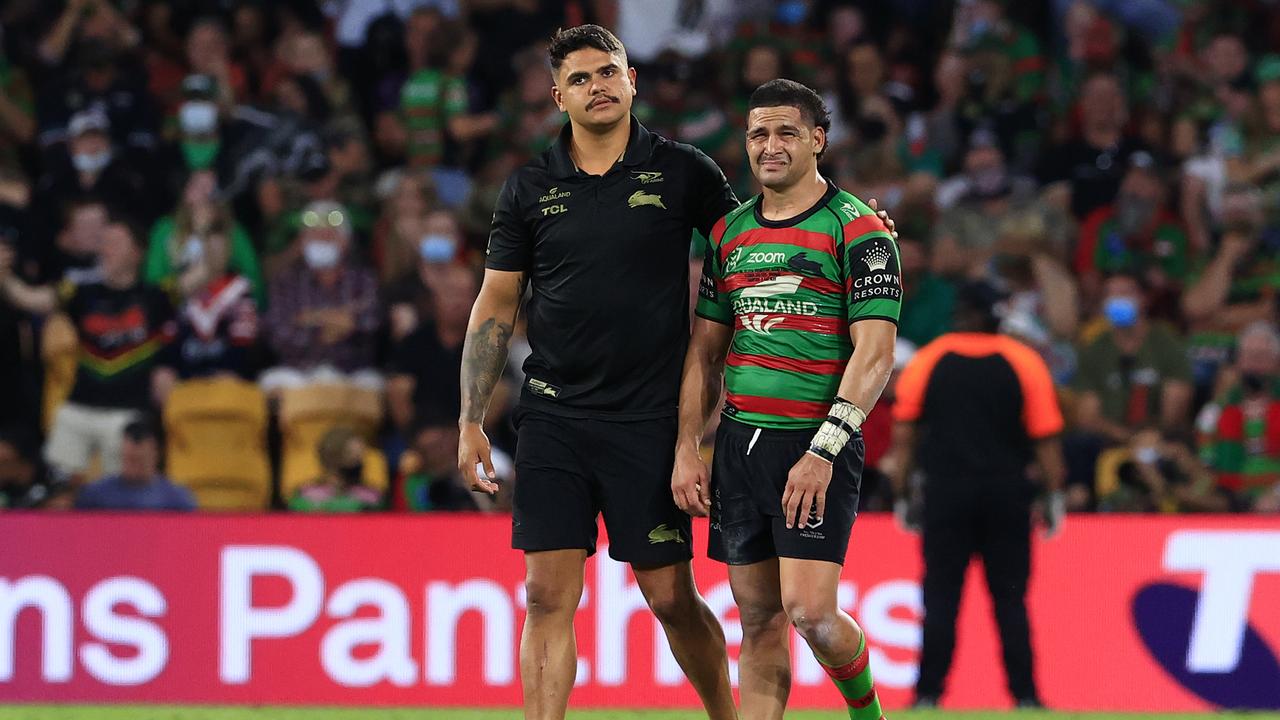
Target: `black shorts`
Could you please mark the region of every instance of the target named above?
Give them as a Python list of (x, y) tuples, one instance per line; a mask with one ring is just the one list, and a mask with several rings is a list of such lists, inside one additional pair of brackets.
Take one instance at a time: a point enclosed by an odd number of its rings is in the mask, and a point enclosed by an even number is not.
[(597, 538), (597, 516), (603, 513), (611, 558), (643, 567), (668, 565), (692, 559), (691, 518), (674, 504), (670, 485), (677, 429), (676, 418), (628, 421), (570, 418), (522, 408), (514, 416), (518, 432), (512, 542), (514, 548), (526, 551), (584, 549), (594, 555)]
[(791, 468), (809, 448), (815, 430), (787, 431), (759, 429), (724, 417), (717, 432), (711, 484), (712, 500), (708, 554), (713, 559), (732, 565), (746, 565), (777, 557), (821, 560), (843, 564), (856, 515), (864, 456), (863, 438), (860, 434), (854, 435), (834, 463), (832, 478), (826, 496), (824, 518), (819, 524), (812, 510), (804, 526), (787, 529), (783, 515), (781, 500)]

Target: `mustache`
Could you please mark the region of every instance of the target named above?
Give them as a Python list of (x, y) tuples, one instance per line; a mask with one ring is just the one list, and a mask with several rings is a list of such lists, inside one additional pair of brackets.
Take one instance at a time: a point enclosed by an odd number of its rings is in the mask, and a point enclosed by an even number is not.
[(619, 103), (620, 99), (616, 97), (607, 95), (601, 95), (591, 100), (587, 105), (587, 109), (590, 109), (602, 102), (608, 102)]

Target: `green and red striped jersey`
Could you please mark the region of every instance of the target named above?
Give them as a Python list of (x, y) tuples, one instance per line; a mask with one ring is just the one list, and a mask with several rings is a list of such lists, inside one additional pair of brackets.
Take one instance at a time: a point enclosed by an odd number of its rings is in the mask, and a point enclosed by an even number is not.
[(859, 199), (831, 184), (823, 198), (806, 212), (783, 222), (764, 219), (758, 195), (721, 219), (713, 228), (704, 263), (696, 312), (698, 316), (735, 327), (726, 366), (726, 415), (746, 424), (769, 429), (799, 429), (819, 426), (827, 415), (852, 351), (849, 324), (864, 319), (898, 320), (902, 295), (898, 248), (881, 220)]

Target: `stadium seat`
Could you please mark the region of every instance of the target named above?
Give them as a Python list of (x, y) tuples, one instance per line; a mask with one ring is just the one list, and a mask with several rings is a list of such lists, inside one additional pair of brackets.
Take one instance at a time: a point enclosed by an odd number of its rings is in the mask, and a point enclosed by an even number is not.
[[(380, 393), (349, 385), (331, 384), (317, 384), (283, 390), (280, 397), (279, 420), (282, 437), (281, 482), (281, 496), (287, 500), (296, 488), (317, 478), (321, 471), (315, 448), (323, 434), (336, 425), (346, 425), (354, 429), (372, 445), (383, 418), (382, 398)], [(371, 449), (365, 458), (366, 483), (384, 491), (388, 485), (387, 462), (382, 453)]]
[(1120, 467), (1131, 459), (1131, 454), (1128, 447), (1119, 447), (1105, 450), (1099, 456), (1096, 463), (1095, 478), (1095, 489), (1096, 497), (1104, 497), (1116, 491), (1120, 485)]
[[(321, 473), (321, 467), (313, 445), (310, 449), (300, 448), (295, 451), (286, 450), (281, 467), (281, 497), (287, 502), (299, 488), (317, 479)], [(365, 454), (363, 464), (363, 483), (385, 494), (390, 486), (389, 469), (385, 455), (380, 450), (370, 447)]]
[(47, 318), (41, 331), (41, 353), (44, 370), (44, 381), (42, 403), (42, 423), (46, 433), (50, 430), (56, 412), (69, 395), (74, 384), (77, 364), (78, 339), (76, 328), (67, 316), (59, 313)]
[(172, 480), (191, 489), (201, 509), (236, 511), (259, 511), (267, 507), (271, 497), (271, 474), (266, 442), (268, 416), (265, 396), (257, 386), (237, 379), (186, 380), (172, 390), (164, 409), (164, 421), (167, 437), (167, 469)]

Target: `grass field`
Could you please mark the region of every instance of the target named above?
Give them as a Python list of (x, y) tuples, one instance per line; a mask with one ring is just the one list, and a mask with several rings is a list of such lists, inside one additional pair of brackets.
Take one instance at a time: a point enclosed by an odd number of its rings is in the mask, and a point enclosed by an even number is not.
[[(268, 718), (275, 720), (520, 720), (521, 713), (511, 710), (418, 709), (363, 709), (251, 707), (130, 706), (0, 706), (0, 717), (10, 720), (253, 720)], [(1280, 720), (1280, 713), (1150, 714), (1079, 713), (1065, 712), (1004, 712), (992, 711), (964, 712), (936, 710), (932, 711), (896, 711), (886, 714), (890, 720), (935, 720), (991, 718), (1007, 720), (1129, 720), (1140, 718), (1151, 720), (1206, 720), (1210, 718), (1236, 718), (1240, 720)], [(697, 712), (652, 710), (648, 711), (595, 710), (569, 712), (569, 718), (587, 720), (701, 720), (706, 715)], [(789, 720), (838, 720), (845, 715), (836, 711), (797, 711), (786, 714)]]

